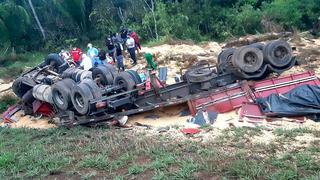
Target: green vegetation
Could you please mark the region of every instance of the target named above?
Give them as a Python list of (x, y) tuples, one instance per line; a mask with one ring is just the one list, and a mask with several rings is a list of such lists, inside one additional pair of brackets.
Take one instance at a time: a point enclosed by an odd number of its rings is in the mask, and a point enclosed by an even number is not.
[(6, 94), (1, 96), (0, 97), (0, 113), (2, 113), (7, 110), (8, 107), (13, 105), (17, 103), (18, 99), (17, 97), (10, 94)]
[(307, 30), (312, 28), (320, 14), (320, 4), (318, 0), (307, 0), (303, 1), (297, 0), (203, 0), (89, 0), (52, 0), (46, 1), (14, 0), (10, 1), (0, 0), (0, 29), (1, 35), (0, 42), (0, 53), (9, 53), (12, 47), (19, 52), (34, 50), (42, 50), (55, 51), (62, 47), (68, 47), (72, 44), (80, 45), (92, 41), (99, 41), (102, 45), (104, 37), (112, 33), (119, 32), (120, 27), (128, 27), (136, 31), (141, 38), (143, 42), (152, 42), (151, 45), (168, 37), (180, 39), (188, 39), (196, 41), (214, 40), (222, 40), (236, 36), (274, 31), (293, 30)]
[(23, 54), (14, 55), (10, 54), (5, 56), (0, 57), (0, 78), (10, 79), (14, 78), (18, 76), (26, 69), (31, 68), (41, 63), (45, 59), (46, 55), (45, 53), (25, 53)]
[[(224, 131), (222, 135), (207, 143), (199, 143), (187, 140), (183, 141), (177, 141), (173, 138), (167, 137), (149, 137), (122, 131), (103, 128), (94, 128), (76, 127), (78, 128), (66, 129), (62, 128), (45, 130), (15, 129), (0, 128), (0, 179), (24, 179), (28, 178), (43, 179), (54, 178), (59, 179), (63, 178), (80, 179), (104, 178), (109, 179), (130, 179), (134, 178), (157, 179), (206, 179), (212, 177), (217, 177), (224, 179), (320, 179), (319, 141), (312, 142), (309, 147), (303, 149), (295, 148), (290, 141), (274, 144), (253, 144), (250, 140), (253, 134), (258, 136), (262, 129), (232, 128)], [(241, 147), (237, 146), (238, 142), (234, 142), (235, 136), (245, 144)], [(302, 135), (306, 131), (297, 129)]]

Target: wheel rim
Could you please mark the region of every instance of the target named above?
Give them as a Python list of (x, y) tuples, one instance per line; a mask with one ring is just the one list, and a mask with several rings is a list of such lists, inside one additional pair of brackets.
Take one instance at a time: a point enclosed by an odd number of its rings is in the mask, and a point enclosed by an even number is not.
[(283, 47), (284, 46), (280, 46), (276, 48), (274, 52), (274, 55), (277, 59), (281, 59), (285, 57), (288, 53), (288, 52), (287, 48)]
[(83, 98), (81, 94), (77, 92), (77, 94), (76, 92), (74, 96), (76, 104), (76, 105), (80, 107), (81, 108), (83, 108), (85, 103)]
[(239, 67), (244, 71), (247, 72), (253, 72), (257, 71), (260, 67), (259, 58), (257, 54), (253, 52), (248, 52), (244, 54), (243, 59), (243, 65)]
[(118, 83), (117, 83), (119, 87), (120, 85), (125, 92), (127, 89), (127, 87), (125, 85), (125, 81), (121, 79), (122, 80), (118, 80)]

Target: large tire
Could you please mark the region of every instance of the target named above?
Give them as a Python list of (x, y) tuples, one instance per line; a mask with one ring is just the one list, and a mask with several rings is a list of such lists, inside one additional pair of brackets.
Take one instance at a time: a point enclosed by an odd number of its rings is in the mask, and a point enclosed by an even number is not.
[(113, 84), (113, 80), (114, 80), (113, 76), (110, 70), (110, 69), (105, 66), (99, 66), (95, 67), (92, 71), (92, 79), (94, 79), (94, 80), (98, 78), (100, 82), (103, 86), (111, 85)]
[(275, 67), (279, 67), (280, 68), (286, 66), (291, 63), (292, 57), (292, 49), (288, 42), (281, 40), (276, 40), (278, 41), (273, 41), (268, 44), (264, 47), (263, 52), (264, 61), (265, 61)]
[(257, 71), (262, 67), (263, 63), (263, 54), (261, 50), (260, 49), (248, 46), (245, 46), (240, 48), (235, 51), (232, 57), (232, 63), (235, 68), (238, 68), (244, 72), (249, 73), (253, 73)]
[(136, 84), (134, 80), (128, 72), (121, 72), (115, 77), (114, 84), (114, 85), (118, 85), (122, 86), (124, 91), (129, 91), (134, 89)]
[(142, 82), (142, 81), (139, 75), (136, 71), (132, 70), (127, 70), (126, 73), (127, 71), (134, 80), (136, 84), (141, 84)]
[(232, 65), (232, 63), (231, 59), (236, 49), (234, 48), (229, 48), (225, 50), (220, 53), (218, 57), (218, 73), (226, 73), (230, 72), (230, 65)]
[(66, 110), (70, 108), (71, 106), (71, 92), (74, 88), (76, 85), (75, 81), (74, 81), (71, 79), (64, 79), (56, 83), (52, 86), (52, 96), (53, 102), (58, 108), (62, 110)]
[(213, 74), (213, 70), (208, 68), (203, 68), (201, 69), (194, 69), (190, 70), (187, 74), (187, 79), (188, 77), (189, 82), (198, 83), (210, 81), (215, 75)]
[(102, 97), (101, 89), (98, 86), (92, 79), (84, 79), (81, 83), (85, 84), (90, 88), (91, 92), (96, 100), (97, 99), (98, 99)]
[(36, 84), (36, 82), (30, 78), (26, 77), (20, 77), (18, 78), (13, 82), (12, 87), (14, 93), (20, 98), (22, 98), (25, 94), (26, 93), (33, 88)]
[(72, 75), (73, 73), (76, 69), (72, 67), (67, 69), (62, 73), (61, 78), (65, 79), (66, 78), (72, 78)]
[(82, 115), (85, 115), (89, 113), (90, 106), (89, 101), (94, 99), (94, 95), (92, 94), (90, 89), (86, 84), (82, 83), (78, 85), (72, 90), (71, 96), (71, 100), (74, 107), (77, 112)]
[(49, 54), (45, 60), (45, 64), (47, 65), (51, 65), (54, 71), (59, 72), (59, 67), (65, 63), (65, 61), (58, 55), (60, 54), (52, 53), (50, 54)]
[(114, 79), (117, 75), (118, 74), (117, 70), (113, 65), (109, 64), (105, 64), (101, 66), (104, 66), (108, 69), (111, 74), (113, 78)]

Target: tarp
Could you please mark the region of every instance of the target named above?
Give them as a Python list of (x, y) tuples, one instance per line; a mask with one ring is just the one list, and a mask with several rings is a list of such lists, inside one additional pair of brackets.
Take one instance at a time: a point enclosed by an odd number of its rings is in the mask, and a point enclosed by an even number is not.
[(265, 98), (258, 98), (256, 101), (259, 105), (262, 111), (268, 116), (290, 117), (305, 116), (313, 117), (313, 119), (319, 119), (320, 115), (320, 87), (311, 85), (302, 85), (292, 90), (285, 94), (272, 94)]

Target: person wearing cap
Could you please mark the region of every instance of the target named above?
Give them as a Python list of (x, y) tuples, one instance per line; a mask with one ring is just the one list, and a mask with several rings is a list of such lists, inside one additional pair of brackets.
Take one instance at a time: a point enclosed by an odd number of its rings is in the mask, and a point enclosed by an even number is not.
[(79, 66), (81, 62), (81, 58), (82, 52), (80, 48), (74, 47), (71, 51), (72, 58), (75, 64)]
[(129, 36), (128, 35), (126, 42), (127, 49), (133, 62), (132, 61), (132, 65), (136, 65), (137, 63), (135, 49), (135, 42), (133, 38)]
[(93, 47), (93, 46), (90, 42), (87, 47), (89, 48), (87, 52), (87, 57), (88, 55), (92, 62), (92, 65), (97, 66), (102, 63), (100, 62), (102, 61), (100, 61), (98, 56), (99, 54), (99, 52), (97, 48)]

